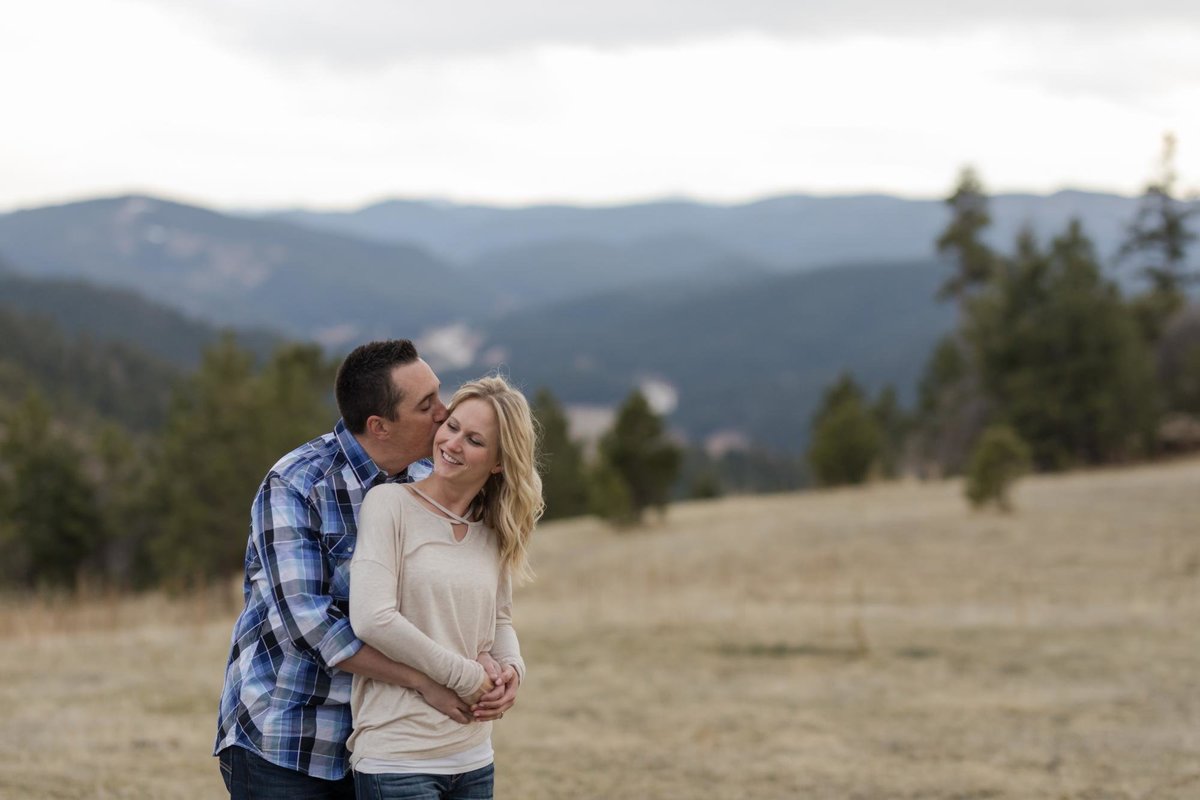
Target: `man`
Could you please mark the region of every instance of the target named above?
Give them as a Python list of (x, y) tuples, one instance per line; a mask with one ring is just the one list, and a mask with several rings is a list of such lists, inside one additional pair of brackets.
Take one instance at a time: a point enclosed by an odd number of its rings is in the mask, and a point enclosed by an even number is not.
[[(367, 343), (350, 353), (337, 371), (335, 394), (341, 418), (332, 432), (307, 443), (282, 458), (266, 476), (253, 503), (244, 582), (245, 607), (235, 624), (221, 701), (215, 752), (219, 757), (222, 775), (233, 800), (268, 798), (354, 798), (353, 780), (348, 776), (346, 741), (351, 731), (350, 690), (353, 673), (416, 690), (433, 706), (464, 725), (473, 718), (472, 709), (459, 697), (413, 668), (394, 662), (356, 638), (348, 621), (349, 565), (356, 541), (358, 512), (367, 489), (386, 481), (406, 482), (428, 475), (434, 434), (448, 413), (439, 396), (439, 380), (408, 339)], [(479, 719), (496, 719), (512, 702), (495, 694), (473, 716)]]

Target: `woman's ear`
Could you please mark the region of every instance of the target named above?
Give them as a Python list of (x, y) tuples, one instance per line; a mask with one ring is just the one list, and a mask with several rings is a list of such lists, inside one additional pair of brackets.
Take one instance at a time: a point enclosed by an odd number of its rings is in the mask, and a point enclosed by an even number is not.
[(499, 463), (491, 469), (491, 474), (498, 474), (502, 472), (502, 467)]

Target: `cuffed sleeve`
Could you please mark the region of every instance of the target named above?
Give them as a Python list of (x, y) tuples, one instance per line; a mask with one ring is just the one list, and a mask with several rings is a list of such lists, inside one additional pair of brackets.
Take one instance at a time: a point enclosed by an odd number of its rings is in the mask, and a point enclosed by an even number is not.
[(491, 651), (492, 657), (500, 664), (513, 666), (522, 684), (525, 680), (525, 664), (521, 656), (518, 638), (512, 623), (512, 595), (511, 578), (507, 568), (502, 567), (496, 602), (496, 627), (494, 641)]

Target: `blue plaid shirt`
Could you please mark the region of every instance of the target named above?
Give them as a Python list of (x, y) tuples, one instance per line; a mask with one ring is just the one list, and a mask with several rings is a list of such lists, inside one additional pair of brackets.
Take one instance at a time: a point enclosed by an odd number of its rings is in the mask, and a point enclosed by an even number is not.
[(340, 419), (333, 432), (308, 442), (282, 458), (266, 476), (254, 501), (245, 563), (244, 608), (234, 627), (221, 702), (214, 754), (232, 745), (244, 747), (275, 764), (323, 779), (342, 779), (348, 771), (346, 743), (352, 727), (350, 707), (351, 675), (335, 666), (362, 648), (349, 623), (348, 594), (349, 566), (357, 535), (357, 517), (366, 490), (385, 481), (410, 481), (426, 476), (432, 466), (426, 460), (391, 478), (378, 469)]

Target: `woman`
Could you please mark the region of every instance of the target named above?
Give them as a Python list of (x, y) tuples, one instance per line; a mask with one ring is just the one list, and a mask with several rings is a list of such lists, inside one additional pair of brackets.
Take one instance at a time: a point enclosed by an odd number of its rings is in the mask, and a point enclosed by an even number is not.
[[(536, 464), (534, 423), (526, 399), (502, 378), (488, 377), (463, 385), (451, 400), (447, 418), (434, 437), (434, 473), (418, 484), (384, 484), (369, 491), (361, 507), (357, 547), (351, 566), (350, 621), (358, 637), (394, 660), (413, 666), (473, 703), (496, 688), (513, 693), (525, 674), (511, 618), (511, 580), (528, 576), (527, 545), (543, 506)], [(359, 798), (492, 798), (493, 774), (490, 720), (461, 725), (425, 703), (417, 692), (355, 675), (351, 703), (355, 729), (348, 742)]]

